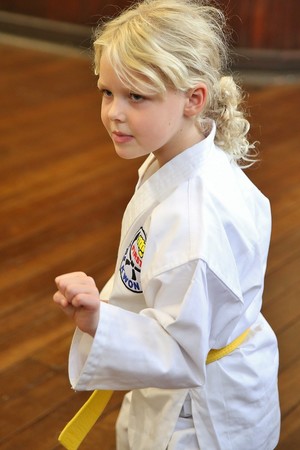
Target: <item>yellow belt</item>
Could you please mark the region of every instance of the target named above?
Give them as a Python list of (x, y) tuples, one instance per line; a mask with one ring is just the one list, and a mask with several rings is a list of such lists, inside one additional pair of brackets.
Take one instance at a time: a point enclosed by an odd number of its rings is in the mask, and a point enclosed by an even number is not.
[[(65, 427), (59, 436), (58, 441), (68, 450), (76, 450), (100, 416), (104, 410), (114, 391), (106, 390), (105, 391), (99, 390), (95, 390), (88, 400)], [(209, 364), (219, 359), (220, 359), (234, 351), (246, 338), (249, 332), (249, 328), (231, 343), (220, 349), (213, 349), (209, 351), (205, 364)]]

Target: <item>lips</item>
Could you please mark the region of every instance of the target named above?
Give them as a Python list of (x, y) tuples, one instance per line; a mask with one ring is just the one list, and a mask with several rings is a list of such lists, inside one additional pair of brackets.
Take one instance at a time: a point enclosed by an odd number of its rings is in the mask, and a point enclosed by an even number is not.
[(133, 136), (128, 134), (123, 133), (119, 131), (113, 131), (112, 134), (112, 139), (117, 143), (125, 143), (130, 142), (133, 138)]

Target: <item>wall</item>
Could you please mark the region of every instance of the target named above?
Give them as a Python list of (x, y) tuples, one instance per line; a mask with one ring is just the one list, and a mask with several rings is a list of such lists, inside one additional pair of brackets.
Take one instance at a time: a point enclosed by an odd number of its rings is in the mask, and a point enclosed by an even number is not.
[(53, 20), (68, 22), (83, 25), (94, 25), (100, 17), (114, 14), (120, 9), (124, 8), (130, 4), (130, 0), (25, 0), (0, 0), (0, 10), (33, 16)]
[[(300, 0), (219, 0), (219, 4), (228, 11), (231, 25), (235, 33), (235, 42), (238, 47), (273, 49), (300, 49), (300, 28), (299, 24), (300, 10)], [(94, 25), (101, 16), (110, 15), (130, 4), (131, 0), (26, 0), (0, 0), (0, 10), (49, 19), (84, 25)]]

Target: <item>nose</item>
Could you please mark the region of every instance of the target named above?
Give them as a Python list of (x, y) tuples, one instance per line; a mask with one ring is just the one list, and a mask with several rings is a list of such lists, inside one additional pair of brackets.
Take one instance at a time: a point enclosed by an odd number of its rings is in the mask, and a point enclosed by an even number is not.
[(111, 121), (115, 121), (124, 122), (126, 118), (125, 110), (125, 106), (121, 100), (116, 98), (114, 98), (109, 107), (108, 113), (108, 117)]

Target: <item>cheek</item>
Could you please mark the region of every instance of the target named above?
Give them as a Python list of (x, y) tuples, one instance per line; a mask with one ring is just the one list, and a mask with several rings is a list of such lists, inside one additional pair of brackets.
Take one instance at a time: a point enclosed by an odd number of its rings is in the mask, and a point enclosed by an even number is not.
[(107, 115), (105, 108), (101, 107), (101, 111), (100, 115), (102, 123), (107, 131), (109, 131), (109, 123)]
[(104, 109), (103, 105), (101, 105), (100, 114), (101, 120), (104, 124), (105, 120), (105, 115), (106, 117), (105, 111), (105, 107)]
[(174, 131), (174, 129), (176, 129), (178, 125), (178, 121), (168, 114), (161, 115), (157, 114), (156, 114), (155, 118), (150, 127), (150, 123), (149, 125), (149, 129), (156, 138), (163, 138)]

